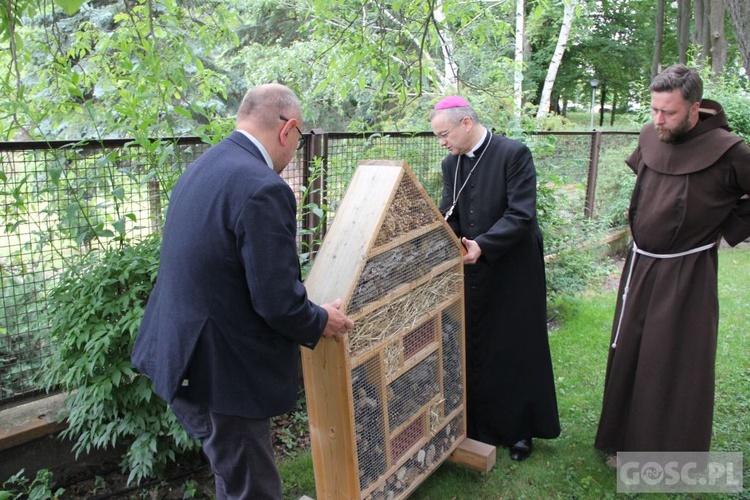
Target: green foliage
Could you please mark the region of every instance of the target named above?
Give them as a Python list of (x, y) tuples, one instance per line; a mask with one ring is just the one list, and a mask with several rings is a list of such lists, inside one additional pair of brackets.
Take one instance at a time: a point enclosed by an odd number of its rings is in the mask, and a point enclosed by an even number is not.
[(317, 77), (316, 92), (327, 88), (335, 103), (346, 103), (347, 107), (357, 112), (349, 126), (349, 130), (372, 131), (394, 123), (409, 130), (424, 130), (425, 102), (434, 99), (435, 95), (452, 91), (445, 74), (445, 57), (455, 62), (466, 85), (462, 92), (474, 93), (480, 97), (492, 96), (504, 101), (512, 87), (508, 80), (509, 70), (508, 58), (502, 55), (502, 48), (507, 46), (512, 30), (509, 25), (508, 7), (501, 4), (489, 8), (474, 2), (441, 2), (442, 12), (436, 12), (438, 6), (428, 1), (372, 3), (363, 6), (357, 1), (332, 2), (316, 0), (304, 14), (307, 21), (303, 28), (321, 45), (318, 58), (311, 61), (313, 69), (323, 63), (322, 71)]
[[(13, 138), (19, 131), (36, 138), (126, 137), (130, 138), (176, 136), (188, 131), (196, 134), (226, 126), (225, 100), (227, 96), (227, 79), (209, 60), (208, 53), (238, 41), (231, 29), (234, 22), (221, 1), (182, 6), (170, 1), (155, 2), (140, 0), (122, 5), (117, 3), (79, 11), (72, 17), (61, 16), (43, 8), (23, 26), (18, 26), (18, 36), (24, 40), (23, 51), (15, 51), (7, 63), (14, 77), (0, 81), (0, 87), (10, 99), (3, 100), (4, 114), (13, 119), (0, 121), (2, 137)], [(47, 27), (51, 25), (54, 29), (36, 29), (36, 25)]]
[(303, 280), (307, 276), (313, 261), (314, 255), (322, 241), (321, 234), (327, 223), (328, 211), (325, 203), (321, 196), (323, 191), (320, 186), (324, 178), (325, 167), (321, 158), (315, 157), (307, 184), (301, 187), (300, 200), (298, 205), (297, 216), (299, 229), (298, 234), (300, 240), (299, 257)]
[(303, 393), (298, 399), (294, 410), (285, 414), (271, 418), (273, 440), (277, 450), (281, 450), (281, 453), (286, 457), (293, 457), (301, 450), (309, 446), (309, 425), (305, 397)]
[(74, 450), (78, 453), (118, 445), (129, 445), (122, 466), (130, 471), (129, 482), (157, 475), (169, 459), (173, 461), (177, 453), (194, 448), (197, 444), (188, 438), (165, 403), (154, 397), (150, 380), (136, 373), (130, 361), (130, 355), (147, 300), (156, 278), (160, 244), (159, 236), (152, 236), (142, 242), (103, 252), (92, 252), (67, 269), (49, 298), (48, 309), (52, 314), (51, 320), (50, 341), (55, 348), (43, 367), (44, 381), (49, 389), (58, 388), (72, 393), (66, 400), (68, 428), (62, 433), (75, 440)]
[(53, 490), (51, 485), (52, 473), (47, 469), (43, 469), (38, 471), (34, 479), (30, 482), (24, 475), (26, 469), (22, 469), (4, 482), (0, 491), (0, 500), (19, 500), (23, 499), (32, 500), (55, 500), (61, 498), (65, 490), (61, 488)]
[(198, 492), (198, 488), (194, 480), (191, 479), (184, 482), (182, 487), (184, 491), (182, 499), (186, 499), (195, 498)]
[[(138, 0), (131, 2), (92, 2), (80, 10), (81, 0), (22, 0), (9, 3), (11, 11), (0, 10), (0, 41), (7, 42), (7, 50), (0, 52), (0, 66), (8, 70), (0, 81), (0, 136), (10, 138), (124, 137), (199, 134), (206, 137), (221, 136), (232, 125), (228, 118), (249, 86), (270, 81), (284, 82), (301, 94), (306, 121), (329, 130), (423, 130), (425, 113), (434, 97), (455, 91), (465, 94), (497, 124), (515, 118), (513, 98), (515, 2), (414, 1), (362, 2), (358, 0), (317, 0), (291, 4), (269, 0), (181, 2), (170, 0)], [(601, 83), (597, 96), (622, 110), (641, 96), (649, 77), (654, 36), (655, 1), (611, 0), (607, 2), (577, 2), (577, 14), (553, 92), (553, 101), (588, 104), (592, 92), (588, 81), (595, 76)], [(526, 38), (528, 49), (524, 59), (524, 115), (534, 112), (559, 32), (561, 2), (526, 2)], [(676, 50), (674, 23), (665, 23), (663, 64), (673, 61)], [(739, 59), (733, 37), (729, 36), (729, 71)], [(458, 81), (453, 83), (445, 71), (448, 63), (457, 69)], [(667, 2), (667, 20), (676, 18), (676, 5)]]
[(56, 3), (65, 10), (65, 12), (69, 15), (76, 13), (82, 4), (85, 3), (85, 0), (56, 0), (55, 3)]
[(724, 109), (730, 126), (734, 132), (743, 137), (750, 145), (750, 83), (746, 77), (735, 74), (716, 77), (705, 71), (704, 78), (705, 89), (704, 93), (705, 97), (719, 102)]

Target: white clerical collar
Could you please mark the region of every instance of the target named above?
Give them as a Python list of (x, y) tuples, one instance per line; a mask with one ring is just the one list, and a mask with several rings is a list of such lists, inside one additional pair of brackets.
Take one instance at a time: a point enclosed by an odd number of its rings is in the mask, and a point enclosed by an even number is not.
[(481, 146), (487, 137), (486, 130), (482, 137), (474, 146), (469, 152), (465, 154), (467, 157), (472, 158), (476, 155), (475, 154), (474, 152), (478, 150)]
[(246, 131), (239, 129), (235, 129), (239, 132), (246, 136), (252, 143), (256, 145), (262, 154), (265, 161), (267, 165), (270, 169), (274, 170), (273, 164), (270, 156), (267, 151), (263, 146), (256, 138)]

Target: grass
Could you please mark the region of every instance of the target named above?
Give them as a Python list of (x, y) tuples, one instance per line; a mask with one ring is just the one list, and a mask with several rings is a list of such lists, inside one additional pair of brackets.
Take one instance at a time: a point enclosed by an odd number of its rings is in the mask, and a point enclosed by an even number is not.
[[(511, 462), (505, 449), (497, 448), (497, 463), (489, 473), (482, 474), (451, 463), (444, 463), (418, 488), (411, 498), (421, 500), (468, 499), (614, 498), (616, 494), (616, 472), (604, 465), (602, 455), (593, 448), (600, 407), (605, 366), (616, 292), (597, 283), (581, 295), (563, 300), (560, 305), (561, 322), (549, 333), (554, 365), (562, 430), (561, 436), (553, 441), (535, 440), (535, 452), (523, 463)], [(745, 459), (743, 498), (750, 498), (750, 345), (750, 294), (747, 287), (750, 275), (750, 245), (739, 249), (721, 249), (719, 279), (721, 311), (716, 371), (716, 399), (712, 451), (742, 451)], [(297, 499), (302, 495), (315, 496), (312, 462), (309, 451), (280, 464), (286, 498)], [(699, 498), (694, 495), (649, 495), (648, 498)], [(737, 496), (701, 495), (700, 498), (737, 498)], [(630, 494), (629, 498), (646, 498)]]

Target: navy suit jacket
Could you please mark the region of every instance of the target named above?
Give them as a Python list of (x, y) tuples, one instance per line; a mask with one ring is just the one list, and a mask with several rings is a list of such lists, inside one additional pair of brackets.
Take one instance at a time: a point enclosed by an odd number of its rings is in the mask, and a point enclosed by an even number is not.
[(328, 318), (325, 310), (309, 301), (300, 274), (296, 243), (296, 202), (290, 186), (266, 164), (259, 149), (242, 133), (236, 131), (227, 138), (207, 150), (180, 177), (171, 195), (164, 228), (159, 271), (132, 353), (132, 360), (137, 369), (153, 381), (155, 392), (167, 402), (171, 402), (177, 391), (192, 402), (205, 405), (214, 412), (251, 418), (265, 418), (292, 410), (297, 396), (299, 377), (299, 344), (313, 349), (321, 335)]

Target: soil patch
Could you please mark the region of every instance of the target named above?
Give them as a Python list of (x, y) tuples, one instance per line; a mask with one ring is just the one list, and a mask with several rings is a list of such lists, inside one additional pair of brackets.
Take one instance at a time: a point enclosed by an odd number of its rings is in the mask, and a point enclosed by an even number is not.
[[(139, 485), (127, 486), (127, 475), (120, 470), (119, 459), (107, 460), (97, 464), (88, 464), (73, 471), (63, 472), (54, 476), (55, 488), (64, 488), (64, 493), (58, 498), (65, 500), (143, 499), (164, 500), (191, 498), (202, 500), (214, 498), (214, 477), (207, 460), (201, 452), (190, 455), (181, 456), (179, 463), (171, 462), (161, 478), (144, 481)], [(272, 433), (277, 460), (282, 460), (291, 454), (309, 448), (310, 442), (307, 430), (300, 431), (299, 420), (300, 411), (304, 409), (299, 407), (294, 412), (272, 419)]]

